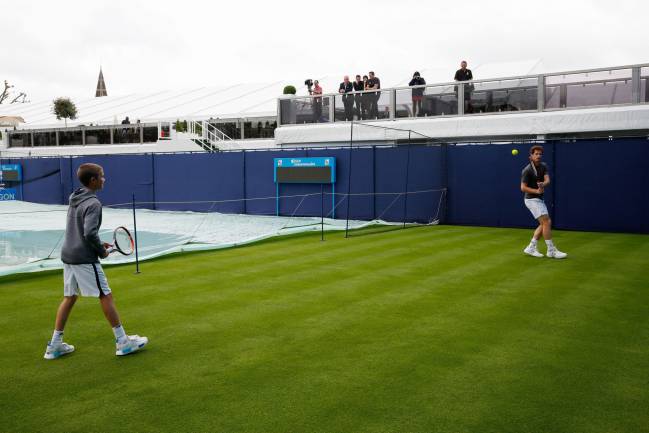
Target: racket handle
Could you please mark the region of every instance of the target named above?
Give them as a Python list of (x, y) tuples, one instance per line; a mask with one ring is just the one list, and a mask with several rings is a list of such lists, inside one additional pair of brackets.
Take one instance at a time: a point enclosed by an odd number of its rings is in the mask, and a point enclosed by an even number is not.
[(112, 246), (106, 249), (108, 255), (109, 254), (110, 254), (117, 250)]

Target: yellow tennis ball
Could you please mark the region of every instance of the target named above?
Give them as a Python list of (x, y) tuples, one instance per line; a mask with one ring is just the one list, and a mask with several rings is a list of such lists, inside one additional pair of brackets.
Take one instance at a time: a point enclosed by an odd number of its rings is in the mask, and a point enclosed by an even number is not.
[(518, 154), (518, 150), (516, 149), (512, 149), (511, 153), (513, 154), (511, 155), (515, 155), (514, 156)]

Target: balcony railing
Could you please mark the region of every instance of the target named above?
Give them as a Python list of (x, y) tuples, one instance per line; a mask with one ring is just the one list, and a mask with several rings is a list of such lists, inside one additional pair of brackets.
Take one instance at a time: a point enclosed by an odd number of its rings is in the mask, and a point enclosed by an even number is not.
[(494, 79), (444, 83), (421, 86), (390, 88), (374, 91), (326, 94), (322, 95), (285, 97), (278, 100), (278, 125), (287, 125), (359, 121), (388, 120), (421, 117), (466, 116), (486, 114), (561, 110), (577, 108), (639, 104), (649, 103), (649, 64), (636, 65)]

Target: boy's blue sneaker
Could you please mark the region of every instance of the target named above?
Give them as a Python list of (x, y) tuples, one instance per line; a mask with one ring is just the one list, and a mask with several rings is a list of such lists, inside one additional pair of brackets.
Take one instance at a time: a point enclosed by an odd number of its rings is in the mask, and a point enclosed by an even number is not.
[(116, 355), (119, 356), (127, 355), (135, 352), (143, 348), (148, 342), (148, 338), (135, 335), (128, 335), (125, 341), (122, 343), (116, 342)]
[(75, 350), (74, 346), (68, 344), (64, 342), (52, 343), (52, 341), (48, 342), (44, 358), (49, 360), (54, 359), (73, 352)]

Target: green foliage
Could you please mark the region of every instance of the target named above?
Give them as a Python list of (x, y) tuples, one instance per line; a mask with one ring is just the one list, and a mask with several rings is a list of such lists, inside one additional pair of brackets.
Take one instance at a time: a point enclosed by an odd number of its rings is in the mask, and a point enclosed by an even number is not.
[(184, 120), (183, 121), (177, 120), (175, 126), (176, 131), (179, 132), (186, 132), (187, 130), (187, 122), (188, 121)]
[(77, 118), (77, 109), (75, 104), (68, 98), (59, 97), (53, 101), (53, 106), (52, 111), (56, 116), (57, 120), (66, 119), (66, 124), (68, 119), (73, 120)]
[(296, 90), (295, 86), (291, 85), (286, 85), (283, 90), (283, 94), (289, 94), (294, 95), (296, 94)]

